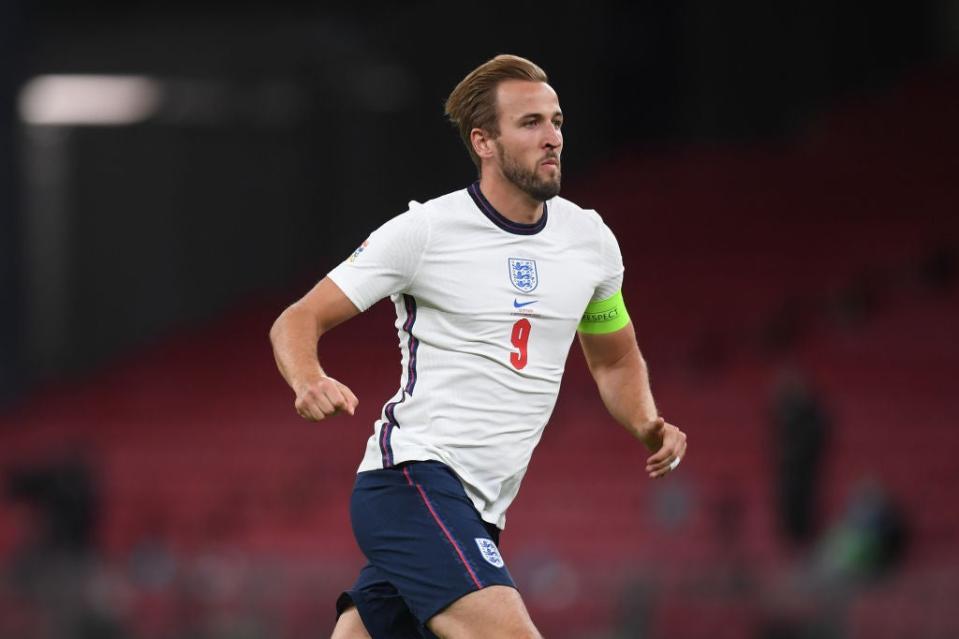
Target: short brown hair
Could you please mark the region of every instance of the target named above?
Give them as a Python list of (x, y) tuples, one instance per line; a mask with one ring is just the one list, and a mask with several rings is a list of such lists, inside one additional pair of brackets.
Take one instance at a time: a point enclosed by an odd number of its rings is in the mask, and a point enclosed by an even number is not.
[(481, 163), (472, 146), (470, 135), (473, 128), (479, 128), (487, 131), (494, 137), (499, 134), (496, 89), (501, 81), (512, 79), (540, 82), (549, 82), (546, 73), (534, 63), (522, 57), (506, 54), (501, 54), (487, 61), (469, 73), (452, 91), (445, 104), (445, 113), (449, 119), (458, 129), (461, 137), (475, 165), (480, 169)]

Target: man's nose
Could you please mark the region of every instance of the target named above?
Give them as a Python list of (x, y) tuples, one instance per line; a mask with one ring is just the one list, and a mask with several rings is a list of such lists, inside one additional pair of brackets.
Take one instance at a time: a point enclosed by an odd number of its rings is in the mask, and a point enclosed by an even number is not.
[(562, 146), (563, 141), (562, 134), (558, 129), (551, 127), (544, 141), (544, 146), (551, 149), (556, 149)]

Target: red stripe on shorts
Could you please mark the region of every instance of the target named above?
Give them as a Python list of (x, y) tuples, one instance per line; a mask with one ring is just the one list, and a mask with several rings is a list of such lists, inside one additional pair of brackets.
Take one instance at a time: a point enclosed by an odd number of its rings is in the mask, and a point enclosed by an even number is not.
[(403, 472), (409, 484), (417, 489), (428, 510), (448, 540), (452, 545), (461, 561), (478, 589), (483, 587), (468, 562), (463, 552), (439, 517), (425, 493), (421, 485), (414, 483), (409, 472), (409, 467), (404, 467)]

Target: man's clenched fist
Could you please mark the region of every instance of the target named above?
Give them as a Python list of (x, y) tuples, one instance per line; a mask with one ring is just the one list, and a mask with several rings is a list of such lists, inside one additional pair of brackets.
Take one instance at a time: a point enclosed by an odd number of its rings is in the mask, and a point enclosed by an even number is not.
[(296, 395), (295, 408), (298, 414), (305, 419), (312, 421), (319, 421), (343, 412), (353, 415), (358, 404), (358, 400), (351, 390), (345, 385), (330, 377), (325, 377), (295, 386)]

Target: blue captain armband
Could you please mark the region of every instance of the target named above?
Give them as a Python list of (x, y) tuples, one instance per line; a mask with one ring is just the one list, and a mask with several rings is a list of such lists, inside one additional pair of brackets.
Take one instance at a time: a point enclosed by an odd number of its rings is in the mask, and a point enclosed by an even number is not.
[(580, 333), (591, 334), (602, 334), (615, 332), (626, 326), (630, 319), (624, 303), (622, 292), (619, 291), (612, 296), (605, 300), (591, 302), (586, 308), (577, 329)]

